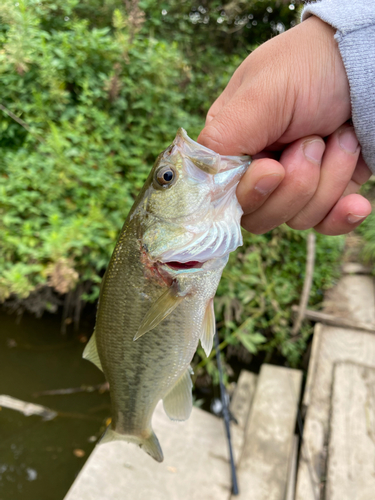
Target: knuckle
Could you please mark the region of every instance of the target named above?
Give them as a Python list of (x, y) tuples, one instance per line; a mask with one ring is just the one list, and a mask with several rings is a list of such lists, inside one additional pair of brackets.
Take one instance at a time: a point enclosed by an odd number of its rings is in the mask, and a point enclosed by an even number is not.
[(300, 230), (306, 230), (311, 228), (315, 226), (324, 218), (324, 214), (317, 209), (314, 209), (314, 205), (309, 204), (302, 209), (291, 218), (287, 221), (287, 225), (293, 229)]
[(258, 223), (254, 222), (253, 218), (247, 217), (246, 216), (242, 218), (241, 224), (244, 229), (249, 232), (256, 235), (261, 235), (269, 231), (270, 229), (263, 226)]
[(297, 216), (292, 219), (288, 221), (287, 220), (287, 225), (293, 229), (298, 230), (305, 230), (310, 229), (312, 226), (313, 228), (312, 224), (303, 218)]
[(301, 199), (310, 199), (314, 194), (316, 190), (317, 186), (317, 182), (309, 176), (304, 177), (300, 176), (294, 179), (293, 184), (293, 188), (295, 189), (296, 195)]

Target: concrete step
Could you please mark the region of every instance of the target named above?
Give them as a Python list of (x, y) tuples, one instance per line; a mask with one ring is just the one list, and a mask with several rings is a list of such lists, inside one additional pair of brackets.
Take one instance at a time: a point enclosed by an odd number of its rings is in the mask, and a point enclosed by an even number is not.
[[(153, 419), (153, 427), (160, 441), (165, 457), (163, 464), (158, 464), (136, 446), (122, 442), (114, 442), (97, 446), (66, 496), (65, 500), (208, 500), (228, 500), (231, 493), (231, 480), (228, 448), (223, 421), (211, 414), (195, 407), (188, 421), (180, 423), (173, 422), (166, 416), (161, 403), (156, 408)], [(231, 406), (231, 411), (238, 421), (238, 425), (231, 426), (235, 459), (239, 457), (243, 446), (244, 434), (256, 384), (256, 375), (242, 371)]]
[[(150, 500), (230, 500), (232, 496), (228, 450), (223, 421), (195, 407), (188, 422), (176, 423), (169, 421), (160, 403), (154, 413), (153, 426), (163, 448), (165, 460), (161, 465), (155, 462), (137, 447), (123, 442), (114, 442), (97, 446), (68, 493), (64, 500)], [(238, 468), (240, 496), (235, 498), (257, 500), (283, 500), (287, 490), (287, 483), (291, 484), (288, 490), (293, 490), (293, 461), (296, 455), (295, 441), (293, 434), (302, 376), (300, 371), (263, 364), (257, 385), (257, 376), (244, 370), (240, 375), (235, 393), (231, 403), (231, 411), (238, 423), (231, 426), (234, 453)]]

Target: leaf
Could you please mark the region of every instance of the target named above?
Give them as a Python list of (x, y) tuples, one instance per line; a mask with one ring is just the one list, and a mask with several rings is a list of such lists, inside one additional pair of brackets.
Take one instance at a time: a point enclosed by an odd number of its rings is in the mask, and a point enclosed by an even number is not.
[(238, 336), (241, 342), (244, 346), (250, 353), (255, 354), (257, 353), (257, 349), (255, 343), (251, 340), (251, 336), (243, 334), (239, 334)]

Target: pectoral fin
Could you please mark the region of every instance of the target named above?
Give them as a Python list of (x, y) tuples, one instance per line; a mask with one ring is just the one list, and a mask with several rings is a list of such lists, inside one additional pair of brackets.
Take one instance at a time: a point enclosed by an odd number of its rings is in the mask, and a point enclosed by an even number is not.
[(211, 352), (213, 344), (213, 339), (215, 334), (216, 324), (214, 310), (213, 299), (211, 299), (208, 304), (206, 310), (204, 318), (203, 323), (202, 331), (200, 339), (201, 343), (207, 357), (208, 357)]
[(102, 371), (103, 371), (98, 352), (97, 350), (96, 339), (95, 330), (94, 332), (86, 346), (83, 353), (82, 357), (90, 361), (94, 364)]
[(138, 330), (138, 331), (133, 339), (134, 341), (138, 339), (146, 333), (154, 328), (172, 312), (182, 301), (185, 298), (177, 295), (173, 287), (171, 287), (164, 292), (156, 301), (152, 306), (144, 318)]
[(178, 380), (163, 400), (163, 405), (166, 413), (171, 420), (183, 421), (188, 419), (192, 410), (192, 383), (190, 374), (192, 369), (190, 367)]

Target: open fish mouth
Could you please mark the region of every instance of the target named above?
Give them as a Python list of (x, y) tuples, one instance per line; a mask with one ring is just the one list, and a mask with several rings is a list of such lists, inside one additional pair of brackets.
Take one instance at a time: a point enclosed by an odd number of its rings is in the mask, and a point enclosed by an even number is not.
[(163, 263), (174, 270), (187, 270), (195, 268), (201, 268), (204, 263), (202, 262), (197, 261), (183, 262), (172, 261)]

